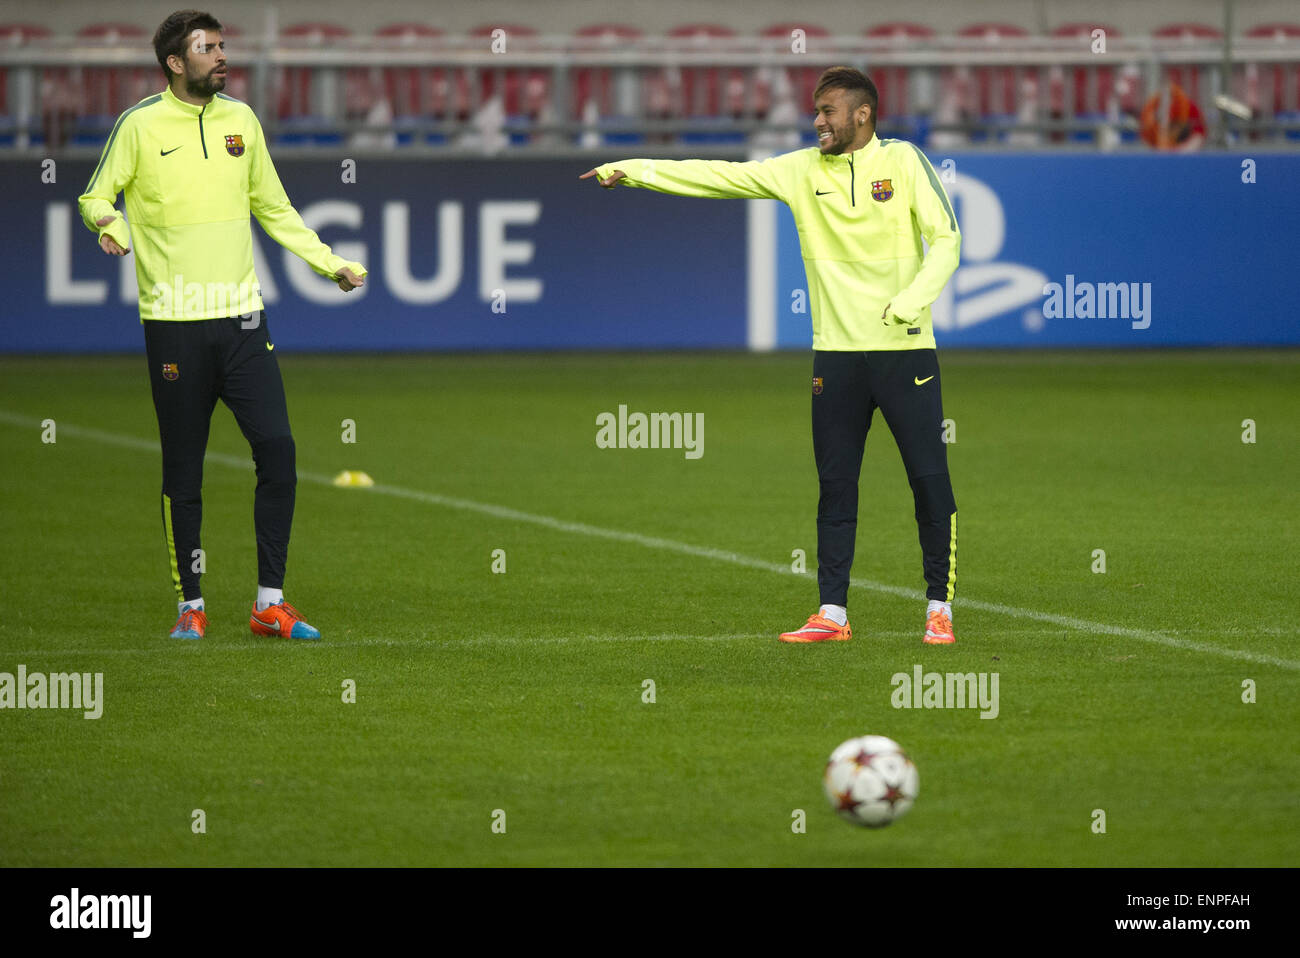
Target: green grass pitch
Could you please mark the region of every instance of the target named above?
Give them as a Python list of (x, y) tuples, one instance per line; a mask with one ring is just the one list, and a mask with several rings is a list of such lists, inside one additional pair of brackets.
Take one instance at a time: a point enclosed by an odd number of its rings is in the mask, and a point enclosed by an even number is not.
[[(205, 478), (208, 638), (195, 644), (166, 638), (175, 616), (159, 519), (160, 461), (143, 357), (0, 359), (0, 672), (103, 672), (103, 717), (53, 710), (0, 710), (0, 865), (843, 865), (1292, 865), (1300, 856), (1300, 656), (1293, 634), (1300, 573), (1300, 354), (1293, 351), (990, 353), (941, 352), (946, 413), (956, 423), (949, 461), (961, 515), (954, 648), (924, 647), (920, 563), (910, 492), (891, 436), (877, 416), (864, 465), (850, 643), (787, 648), (775, 639), (815, 610), (815, 480), (809, 424), (810, 355), (282, 356), (301, 474), (286, 594), (325, 635), (319, 644), (254, 638), (246, 624), (256, 582), (249, 450), (223, 406), (215, 414)], [(906, 746), (920, 769), (921, 796), (908, 816), (877, 832), (840, 822), (820, 792), (823, 761), (844, 738), (885, 734)], [(596, 416), (618, 409), (704, 414), (703, 452), (597, 448)], [(999, 673), (998, 717), (970, 709), (894, 709), (891, 675), (925, 671)], [(344, 468), (369, 472), (376, 489), (337, 489), (326, 480)], [(807, 553), (807, 573), (792, 573), (795, 549)], [(343, 419), (355, 421), (355, 444), (343, 443)]]

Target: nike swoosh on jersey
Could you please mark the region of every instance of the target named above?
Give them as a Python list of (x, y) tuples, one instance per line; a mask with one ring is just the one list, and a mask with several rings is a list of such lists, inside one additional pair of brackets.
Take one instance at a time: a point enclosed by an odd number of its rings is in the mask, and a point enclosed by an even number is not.
[(933, 379), (935, 377), (932, 375), (923, 379), (914, 377), (914, 384), (918, 386), (923, 385)]
[(815, 195), (818, 196), (829, 195), (835, 192), (833, 191), (823, 191), (815, 190)]
[(267, 351), (271, 351), (275, 348), (274, 344), (268, 342), (267, 341), (266, 346)]
[(170, 150), (160, 150), (160, 156), (166, 156), (176, 151), (183, 147), (179, 146)]

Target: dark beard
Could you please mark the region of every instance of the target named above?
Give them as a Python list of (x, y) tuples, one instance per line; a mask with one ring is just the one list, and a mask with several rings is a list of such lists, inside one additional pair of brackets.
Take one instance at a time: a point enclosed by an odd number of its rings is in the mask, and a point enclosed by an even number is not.
[(226, 77), (218, 77), (210, 74), (197, 80), (187, 77), (186, 82), (187, 92), (192, 96), (198, 98), (209, 98), (224, 89), (226, 82)]
[(852, 143), (852, 132), (850, 129), (848, 139), (842, 139), (842, 134), (834, 134), (830, 146), (823, 152), (827, 155), (841, 155)]

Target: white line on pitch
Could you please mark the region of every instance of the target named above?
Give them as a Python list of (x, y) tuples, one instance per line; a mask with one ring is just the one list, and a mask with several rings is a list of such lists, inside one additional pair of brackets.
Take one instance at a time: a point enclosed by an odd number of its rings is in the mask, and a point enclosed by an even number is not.
[[(83, 657), (99, 655), (150, 655), (168, 652), (174, 649), (193, 649), (196, 653), (243, 652), (250, 648), (282, 648), (333, 649), (355, 647), (420, 647), (433, 651), (452, 651), (466, 645), (519, 645), (606, 642), (686, 642), (772, 641), (774, 632), (727, 635), (708, 635), (696, 633), (640, 635), (634, 634), (538, 635), (476, 635), (466, 638), (432, 640), (425, 636), (406, 638), (381, 637), (337, 640), (327, 634), (324, 642), (277, 639), (273, 637), (253, 638), (241, 632), (239, 639), (227, 644), (220, 633), (210, 628), (209, 641), (192, 643), (181, 640), (162, 642), (144, 648), (32, 649), (8, 651), (9, 657)], [(1063, 629), (998, 630), (998, 638), (1029, 636), (1061, 636), (1071, 631)], [(874, 630), (860, 635), (866, 640), (912, 638), (919, 634), (919, 629), (911, 630)]]
[[(561, 532), (625, 543), (786, 575), (795, 575), (786, 564), (756, 559), (733, 552), (555, 518), (472, 500), (377, 483), (363, 492), (397, 498), (539, 526)], [(958, 607), (1051, 624), (1071, 630), (1122, 637), (1173, 648), (1300, 671), (1300, 661), (1180, 638), (1153, 631), (1125, 627), (962, 597)], [(60, 424), (59, 430), (66, 435), (147, 452), (158, 452), (157, 442), (86, 428)], [(924, 599), (923, 592), (852, 577), (850, 587), (917, 601)], [(206, 460), (251, 472), (252, 460), (208, 451)], [(39, 421), (0, 409), (0, 421), (39, 430)], [(298, 471), (299, 480), (332, 486), (332, 478), (323, 474)]]
[(178, 649), (204, 650), (205, 655), (223, 651), (243, 653), (251, 648), (282, 649), (318, 649), (327, 650), (354, 647), (421, 647), (431, 651), (451, 651), (469, 645), (528, 645), (606, 642), (634, 642), (703, 641), (720, 642), (746, 640), (769, 640), (773, 636), (768, 633), (725, 635), (678, 634), (630, 635), (601, 634), (536, 636), (508, 635), (477, 635), (469, 637), (433, 640), (427, 637), (351, 639), (335, 640), (327, 636), (323, 641), (282, 639), (274, 637), (255, 638), (244, 632), (237, 641), (229, 644), (223, 642), (171, 640), (144, 648), (59, 649), (22, 650), (5, 653), (10, 657), (37, 657), (115, 655), (148, 655)]

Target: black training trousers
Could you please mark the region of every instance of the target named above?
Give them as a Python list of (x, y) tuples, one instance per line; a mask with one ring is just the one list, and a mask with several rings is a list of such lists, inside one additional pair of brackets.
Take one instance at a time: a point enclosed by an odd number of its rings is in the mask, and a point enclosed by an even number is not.
[(258, 316), (188, 321), (148, 321), (143, 322), (153, 399), (158, 421), (163, 461), (162, 512), (173, 583), (182, 601), (199, 597), (203, 465), (212, 413), (219, 398), (226, 404), (251, 447), (257, 477), (254, 504), (259, 586), (282, 588), (295, 500), (296, 473), (295, 456), (282, 381), (263, 311)]
[(879, 408), (899, 447), (913, 493), (928, 599), (951, 601), (955, 585), (956, 507), (948, 472), (938, 363), (935, 349), (854, 352), (814, 351), (812, 414), (814, 449), (820, 484), (818, 515), (818, 578), (821, 603), (846, 606), (857, 530), (859, 477), (865, 442), (875, 409)]

